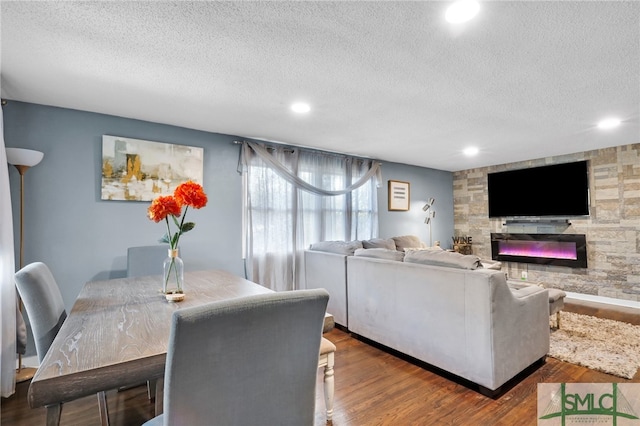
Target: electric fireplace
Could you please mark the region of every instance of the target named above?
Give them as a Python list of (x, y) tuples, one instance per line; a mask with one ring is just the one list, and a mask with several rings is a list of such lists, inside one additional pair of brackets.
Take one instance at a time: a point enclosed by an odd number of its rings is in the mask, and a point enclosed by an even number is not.
[(492, 260), (507, 261), (579, 268), (587, 268), (586, 240), (585, 235), (581, 234), (517, 234), (491, 233), (491, 242)]

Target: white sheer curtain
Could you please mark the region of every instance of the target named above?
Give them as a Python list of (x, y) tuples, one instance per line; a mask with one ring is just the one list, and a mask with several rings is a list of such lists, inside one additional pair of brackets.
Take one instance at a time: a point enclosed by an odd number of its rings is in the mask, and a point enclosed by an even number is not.
[(303, 252), (311, 243), (326, 240), (342, 240), (365, 239), (376, 237), (378, 232), (377, 187), (380, 177), (380, 163), (333, 154), (275, 146), (268, 149), (261, 145), (245, 141), (242, 150), (241, 161), (244, 174), (245, 196), (244, 202), (247, 278), (277, 291), (299, 289), (303, 278)]
[(16, 349), (16, 291), (13, 277), (15, 272), (14, 246), (12, 213), (8, 167), (5, 149), (2, 110), (0, 106), (0, 306), (1, 318), (0, 339), (2, 347), (0, 354), (0, 392), (2, 397), (7, 397), (15, 393)]

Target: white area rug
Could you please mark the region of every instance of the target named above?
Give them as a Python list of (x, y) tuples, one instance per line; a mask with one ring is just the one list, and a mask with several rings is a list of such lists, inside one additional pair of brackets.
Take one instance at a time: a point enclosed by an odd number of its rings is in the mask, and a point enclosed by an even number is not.
[(561, 312), (561, 330), (552, 330), (549, 356), (565, 361), (610, 374), (629, 379), (633, 378), (640, 366), (640, 327), (626, 323), (567, 312)]

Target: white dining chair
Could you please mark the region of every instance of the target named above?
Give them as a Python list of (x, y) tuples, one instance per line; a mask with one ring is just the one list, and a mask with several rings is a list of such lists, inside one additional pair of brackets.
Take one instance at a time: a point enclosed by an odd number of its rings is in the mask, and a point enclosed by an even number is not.
[[(41, 363), (67, 316), (63, 300), (58, 286), (49, 268), (43, 262), (35, 262), (27, 265), (15, 273), (14, 279), (16, 286), (27, 312), (34, 338), (38, 360)], [(100, 415), (101, 425), (109, 425), (109, 418), (105, 391), (97, 393)]]
[(331, 341), (323, 337), (321, 341), (318, 368), (323, 368), (323, 387), (325, 404), (326, 416), (326, 421), (332, 421), (334, 394), (334, 363), (336, 347)]
[(178, 310), (173, 313), (164, 375), (164, 413), (144, 425), (222, 425), (226, 426), (263, 425), (314, 425), (316, 376), (324, 317), (329, 296), (325, 289), (315, 289), (269, 293), (227, 300)]

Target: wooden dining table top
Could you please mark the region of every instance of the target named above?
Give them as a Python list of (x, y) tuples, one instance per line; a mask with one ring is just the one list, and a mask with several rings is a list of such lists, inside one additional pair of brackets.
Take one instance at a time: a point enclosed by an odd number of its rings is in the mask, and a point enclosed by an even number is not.
[(161, 275), (87, 282), (80, 292), (72, 309), (57, 335), (31, 382), (28, 394), (29, 405), (33, 408), (66, 402), (102, 391), (141, 384), (148, 380), (163, 377), (172, 313), (179, 309), (217, 301), (272, 292), (271, 290), (220, 269), (194, 272), (185, 272), (184, 277), (186, 298), (180, 302), (167, 302), (161, 292)]

